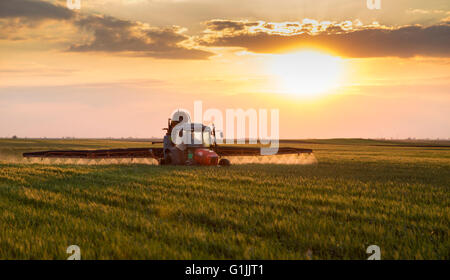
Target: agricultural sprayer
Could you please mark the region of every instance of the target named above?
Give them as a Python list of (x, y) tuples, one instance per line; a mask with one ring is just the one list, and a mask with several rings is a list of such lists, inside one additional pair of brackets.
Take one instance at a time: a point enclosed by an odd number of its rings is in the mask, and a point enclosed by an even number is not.
[(141, 158), (154, 159), (159, 165), (186, 165), (227, 166), (231, 164), (248, 163), (261, 163), (294, 164), (310, 163), (315, 161), (314, 157), (311, 149), (303, 149), (287, 147), (279, 147), (274, 155), (262, 155), (260, 147), (255, 147), (231, 145), (218, 145), (217, 141), (215, 128), (196, 123), (191, 123), (185, 124), (182, 130), (176, 131), (181, 135), (187, 132), (188, 137), (191, 137), (187, 143), (177, 144), (173, 142), (173, 130), (184, 120), (181, 114), (178, 119), (169, 119), (165, 135), (162, 141), (152, 141), (152, 144), (157, 143), (162, 143), (163, 147), (136, 148), (116, 149), (86, 150), (56, 150), (36, 152), (24, 153), (22, 157), (29, 158), (78, 159), (86, 159), (90, 160), (107, 159), (143, 159)]

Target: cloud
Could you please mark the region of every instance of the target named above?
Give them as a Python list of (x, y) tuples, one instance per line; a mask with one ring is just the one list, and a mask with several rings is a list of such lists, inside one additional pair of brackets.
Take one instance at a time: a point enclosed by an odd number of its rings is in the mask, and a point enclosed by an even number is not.
[(70, 46), (69, 51), (76, 52), (93, 52), (126, 53), (133, 56), (144, 56), (157, 58), (178, 59), (205, 59), (214, 54), (213, 53), (188, 47), (182, 43), (187, 44), (190, 38), (189, 36), (183, 34), (184, 29), (177, 26), (162, 28), (150, 27), (149, 25), (138, 22), (118, 19), (110, 16), (96, 15), (92, 15), (83, 17), (75, 22), (76, 26), (93, 34), (93, 38), (88, 42)]
[(65, 7), (57, 5), (52, 4), (48, 2), (43, 1), (27, 0), (2, 0), (0, 3), (0, 18), (12, 18), (23, 17), (29, 19), (39, 20), (52, 19), (57, 19), (61, 20), (73, 18), (74, 13), (70, 10)]
[[(10, 1), (0, 0), (0, 26), (2, 30), (0, 39), (13, 40), (38, 39), (44, 40), (51, 28), (45, 29), (42, 23), (51, 20), (63, 21), (74, 31), (78, 30), (89, 36), (67, 36), (72, 42), (66, 42), (66, 51), (75, 52), (99, 52), (122, 55), (172, 59), (206, 59), (215, 54), (207, 50), (207, 47), (240, 47), (256, 53), (277, 53), (289, 51), (304, 47), (317, 47), (324, 48), (346, 57), (410, 57), (417, 56), (450, 57), (450, 20), (429, 26), (415, 25), (396, 27), (384, 26), (377, 23), (365, 25), (358, 21), (329, 22), (325, 21), (320, 22), (308, 19), (298, 22), (272, 22), (241, 20), (215, 19), (206, 22), (206, 30), (198, 37), (186, 35), (183, 28), (178, 26), (162, 27), (154, 27), (142, 22), (120, 19), (112, 16), (87, 14), (71, 11), (61, 4), (54, 4), (45, 1), (29, 0), (16, 0)], [(412, 13), (423, 13), (423, 10), (411, 10)], [(442, 12), (439, 9), (432, 13)]]
[(359, 20), (354, 22), (346, 21), (338, 23), (334, 22), (319, 22), (312, 20), (304, 20), (303, 22), (293, 23), (276, 23), (254, 22), (258, 24), (232, 31), (224, 32), (211, 28), (209, 23), (199, 43), (206, 46), (241, 47), (256, 53), (279, 53), (303, 47), (318, 47), (325, 48), (347, 57), (404, 57), (423, 56), (450, 57), (450, 22), (425, 27), (417, 25), (398, 27), (389, 27), (380, 25), (376, 23), (364, 26)]
[(257, 26), (259, 24), (256, 22), (250, 22), (238, 21), (226, 20), (218, 19), (216, 20), (211, 20), (207, 22), (206, 23), (209, 30), (218, 31), (228, 30), (232, 31), (236, 31), (243, 30), (247, 27)]
[(29, 0), (0, 0), (0, 27), (2, 31), (0, 35), (0, 39), (13, 41), (18, 40), (24, 40), (37, 37), (39, 34), (24, 34), (30, 30), (36, 30), (40, 28), (45, 28), (44, 24), (52, 24), (52, 21), (63, 21), (70, 22), (76, 14), (64, 6), (58, 5), (43, 1)]
[(66, 50), (73, 52), (99, 52), (169, 59), (206, 59), (214, 54), (213, 53), (195, 48), (190, 37), (183, 34), (184, 29), (176, 26), (159, 28), (160, 27), (152, 27), (147, 24), (139, 22), (119, 19), (111, 16), (101, 15), (88, 15), (74, 12), (61, 5), (53, 4), (49, 2), (32, 0), (15, 0), (11, 1), (1, 0), (0, 5), (0, 25), (3, 31), (0, 39), (13, 40), (20, 40), (42, 38), (43, 34), (25, 34), (29, 30), (43, 30), (43, 22), (50, 20), (64, 20), (70, 25), (89, 34), (89, 40), (81, 42), (69, 42), (69, 46)]

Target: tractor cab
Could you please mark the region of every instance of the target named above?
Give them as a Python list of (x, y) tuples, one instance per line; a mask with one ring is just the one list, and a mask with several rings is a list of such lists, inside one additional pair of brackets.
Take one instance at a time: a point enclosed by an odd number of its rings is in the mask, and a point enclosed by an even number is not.
[[(176, 121), (169, 119), (167, 131), (163, 141), (164, 147), (164, 157), (161, 161), (162, 164), (194, 165), (217, 165), (220, 157), (211, 149), (215, 144), (215, 131), (209, 127), (199, 123), (182, 123), (182, 119)], [(177, 136), (184, 141), (177, 143), (173, 137), (172, 133), (174, 129)], [(182, 124), (181, 125), (177, 127), (178, 124)]]
[(190, 126), (189, 131), (185, 130), (180, 130), (180, 134), (188, 132), (188, 138), (190, 135), (190, 138), (187, 145), (189, 147), (197, 147), (197, 148), (201, 147), (208, 148), (212, 146), (214, 142), (213, 139), (213, 133), (211, 128), (197, 123), (191, 123)]

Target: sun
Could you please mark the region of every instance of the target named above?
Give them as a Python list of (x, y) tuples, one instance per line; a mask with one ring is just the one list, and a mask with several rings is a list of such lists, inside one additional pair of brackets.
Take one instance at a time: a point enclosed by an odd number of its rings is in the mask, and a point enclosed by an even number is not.
[(307, 50), (299, 52), (279, 55), (273, 55), (273, 59), (270, 67), (277, 82), (277, 90), (281, 90), (282, 92), (306, 97), (311, 96), (316, 96), (332, 89), (338, 87), (342, 69), (342, 59), (331, 55), (312, 50)]

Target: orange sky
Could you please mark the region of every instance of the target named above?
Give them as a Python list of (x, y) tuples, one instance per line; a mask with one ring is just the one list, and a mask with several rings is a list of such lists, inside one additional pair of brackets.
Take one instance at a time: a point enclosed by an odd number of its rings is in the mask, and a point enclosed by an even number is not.
[(65, 137), (159, 137), (170, 113), (177, 108), (192, 110), (194, 100), (202, 100), (204, 109), (276, 108), (280, 110), (280, 138), (383, 137), (450, 138), (450, 4), (446, 1), (382, 1), (382, 10), (368, 10), (364, 0), (321, 1), (252, 1), (216, 0), (214, 5), (205, 0), (97, 0), (81, 0), (81, 10), (68, 10), (64, 1), (45, 1), (15, 0), (0, 3), (0, 116), (0, 137)]

